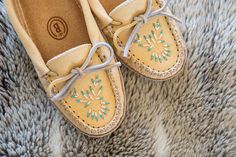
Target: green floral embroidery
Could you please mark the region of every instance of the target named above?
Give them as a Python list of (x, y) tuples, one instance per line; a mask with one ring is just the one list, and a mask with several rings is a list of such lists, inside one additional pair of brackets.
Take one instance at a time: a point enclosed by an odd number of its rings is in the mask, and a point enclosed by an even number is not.
[[(157, 19), (157, 22), (155, 23), (153, 23), (153, 30), (151, 30), (150, 34), (141, 36), (140, 34), (137, 34), (136, 38), (133, 42), (133, 43), (138, 44), (139, 47), (142, 47), (147, 48), (147, 51), (150, 52), (152, 51), (151, 58), (152, 61), (163, 63), (161, 62), (166, 61), (169, 59), (167, 58), (171, 56), (171, 50), (169, 49), (171, 45), (166, 43), (166, 42), (167, 41), (163, 40), (164, 32), (162, 29), (161, 25)], [(155, 51), (154, 48), (155, 45), (159, 47), (160, 47), (160, 44), (163, 48), (163, 52), (160, 54), (153, 52)]]
[[(103, 95), (102, 97), (103, 87), (101, 83), (102, 82), (98, 75), (97, 75), (95, 79), (91, 79), (91, 84), (86, 91), (81, 91), (81, 94), (78, 93), (76, 89), (73, 89), (70, 96), (71, 98), (76, 100), (77, 103), (85, 105), (84, 106), (84, 108), (89, 108), (87, 114), (87, 118), (91, 118), (93, 120), (99, 121), (100, 119), (104, 119), (105, 116), (109, 110), (109, 107), (108, 107), (110, 103), (105, 101)], [(100, 109), (95, 111), (93, 108), (93, 105), (98, 105)]]

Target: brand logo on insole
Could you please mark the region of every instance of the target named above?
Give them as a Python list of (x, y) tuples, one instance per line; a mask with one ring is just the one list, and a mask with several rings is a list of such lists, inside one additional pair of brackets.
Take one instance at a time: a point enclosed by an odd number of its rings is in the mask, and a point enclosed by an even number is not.
[(51, 37), (57, 40), (61, 40), (65, 38), (67, 36), (68, 32), (68, 27), (65, 21), (66, 20), (64, 20), (60, 17), (51, 17), (53, 18), (49, 19), (47, 26), (48, 33), (49, 33)]

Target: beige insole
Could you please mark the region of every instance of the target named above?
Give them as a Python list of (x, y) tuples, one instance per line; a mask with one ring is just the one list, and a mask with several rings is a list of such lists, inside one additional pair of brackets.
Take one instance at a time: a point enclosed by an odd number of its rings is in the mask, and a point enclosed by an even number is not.
[(35, 43), (39, 50), (45, 62), (65, 51), (72, 48), (85, 43), (90, 43), (85, 23), (84, 16), (78, 5), (78, 2), (75, 0), (14, 0), (18, 15), (22, 24), (25, 28)]
[(107, 12), (109, 13), (116, 7), (125, 1), (126, 0), (100, 0), (101, 3)]

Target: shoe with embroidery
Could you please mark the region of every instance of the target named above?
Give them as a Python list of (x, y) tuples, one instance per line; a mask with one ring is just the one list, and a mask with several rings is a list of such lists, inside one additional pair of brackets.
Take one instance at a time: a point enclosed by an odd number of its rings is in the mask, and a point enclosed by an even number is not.
[(176, 21), (180, 21), (168, 10), (166, 1), (160, 0), (115, 0), (117, 1), (109, 0), (88, 0), (90, 4), (91, 9), (96, 17), (97, 17), (100, 28), (114, 48), (117, 56), (123, 63), (136, 72), (148, 78), (156, 80), (165, 80), (174, 76), (180, 72), (183, 67), (186, 60), (186, 48), (180, 32), (176, 24)]
[(105, 42), (94, 19), (87, 1), (83, 0), (79, 2), (72, 0), (36, 0), (32, 1), (26, 0), (5, 0), (5, 5), (7, 9), (9, 17), (31, 60), (46, 91), (55, 105), (61, 112), (75, 127), (79, 129), (85, 134), (94, 137), (100, 137), (109, 134), (117, 129), (123, 120), (125, 112), (125, 98), (123, 82), (119, 67), (120, 63), (115, 61), (112, 47)]

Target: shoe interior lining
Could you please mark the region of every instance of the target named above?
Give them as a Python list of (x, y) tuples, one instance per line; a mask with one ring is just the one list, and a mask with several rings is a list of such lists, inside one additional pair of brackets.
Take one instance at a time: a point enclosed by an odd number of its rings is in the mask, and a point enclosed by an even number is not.
[(101, 3), (107, 12), (108, 13), (109, 13), (119, 5), (127, 0), (100, 0)]
[(38, 48), (45, 62), (67, 50), (82, 44), (90, 43), (83, 14), (81, 10), (78, 5), (78, 0), (36, 0), (32, 1), (26, 0), (14, 0), (17, 13), (21, 23), (25, 28)]

